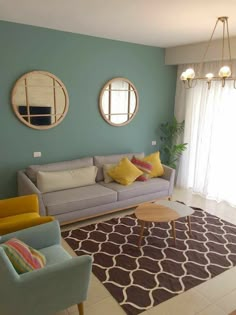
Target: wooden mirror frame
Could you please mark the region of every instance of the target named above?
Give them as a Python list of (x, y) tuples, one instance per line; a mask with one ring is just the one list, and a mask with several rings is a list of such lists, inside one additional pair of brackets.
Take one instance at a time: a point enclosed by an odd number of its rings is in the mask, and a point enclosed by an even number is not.
[[(63, 82), (57, 77), (51, 73), (46, 71), (30, 71), (32, 72), (28, 72), (23, 75), (16, 81), (12, 90), (11, 97), (11, 101), (14, 113), (20, 121), (29, 127), (34, 129), (43, 130), (52, 128), (60, 124), (65, 117), (68, 111), (69, 103), (69, 98), (67, 90)], [(20, 114), (18, 108), (19, 104), (16, 104), (15, 98), (19, 82), (20, 83), (23, 79), (25, 82), (25, 94), (26, 104), (21, 104), (27, 108), (30, 106), (28, 98), (27, 79), (28, 76), (31, 76), (35, 74), (38, 75), (44, 75), (51, 78), (53, 81), (53, 87), (52, 85), (53, 91), (53, 104), (54, 108), (56, 108), (56, 95), (55, 90), (56, 88), (55, 83), (57, 83), (61, 88), (63, 92), (65, 99), (65, 104), (62, 113), (60, 113), (61, 115), (57, 121), (48, 125), (35, 125), (29, 122), (24, 119), (22, 114)], [(32, 115), (28, 112), (26, 116), (27, 117), (35, 117), (52, 116), (56, 116), (60, 114), (49, 114), (45, 115), (45, 114)], [(45, 87), (47, 87), (46, 84)]]
[[(126, 125), (132, 121), (136, 114), (138, 110), (139, 106), (139, 99), (137, 90), (133, 83), (126, 78), (122, 77), (117, 77), (108, 81), (103, 87), (100, 93), (99, 98), (99, 110), (104, 120), (109, 124), (117, 127)], [(102, 106), (103, 96), (106, 89), (115, 81), (125, 81), (131, 87), (134, 92), (136, 100), (135, 108), (133, 113), (132, 114), (131, 118), (130, 118), (126, 121), (122, 123), (117, 123), (117, 124), (110, 121), (106, 116), (108, 114), (104, 114), (103, 108)], [(110, 101), (110, 97), (112, 96), (109, 96), (109, 107), (111, 106)], [(129, 112), (125, 113), (122, 114), (127, 115), (129, 115)], [(110, 89), (109, 93), (111, 91)]]

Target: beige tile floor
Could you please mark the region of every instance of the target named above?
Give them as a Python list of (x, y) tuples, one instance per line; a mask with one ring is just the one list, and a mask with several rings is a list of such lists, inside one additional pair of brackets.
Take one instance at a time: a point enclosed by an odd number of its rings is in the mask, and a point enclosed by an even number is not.
[[(191, 315), (195, 314), (202, 315), (227, 315), (236, 309), (236, 267), (202, 284), (157, 306), (142, 313), (142, 315)], [(92, 275), (88, 297), (85, 303), (85, 315), (121, 315), (125, 313), (119, 305), (100, 282)], [(193, 194), (189, 191), (180, 189), (174, 189), (173, 200), (184, 201), (187, 205), (199, 207), (228, 221), (236, 224), (236, 209), (223, 202), (217, 203)], [(118, 214), (115, 214), (96, 219), (84, 221), (84, 222), (64, 227), (63, 230), (74, 228), (97, 221), (103, 221), (113, 216), (125, 215), (132, 210), (128, 210)], [(55, 315), (77, 315), (78, 311), (76, 305), (66, 310), (58, 313)], [(65, 248), (73, 254), (73, 252), (66, 243), (63, 242)]]

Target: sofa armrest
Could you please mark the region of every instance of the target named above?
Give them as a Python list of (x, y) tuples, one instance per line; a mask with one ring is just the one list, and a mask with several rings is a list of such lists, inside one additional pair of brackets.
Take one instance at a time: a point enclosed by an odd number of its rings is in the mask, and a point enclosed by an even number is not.
[(61, 240), (61, 238), (59, 222), (55, 220), (48, 223), (42, 224), (21, 230), (11, 233), (0, 236), (0, 243), (3, 243), (12, 238), (17, 238), (24, 242), (28, 245), (36, 249), (39, 249), (55, 245), (60, 244)]
[(169, 196), (172, 196), (174, 186), (175, 178), (175, 169), (172, 168), (163, 164), (164, 171), (164, 175), (163, 173), (162, 178), (169, 181), (170, 182), (169, 185), (169, 193), (168, 191)]
[(39, 211), (40, 215), (47, 215), (45, 206), (44, 205), (42, 197), (42, 194), (36, 186), (29, 178), (25, 173), (24, 170), (21, 170), (17, 172), (18, 193), (19, 196), (32, 194), (36, 194), (38, 195), (39, 207)]
[(9, 217), (7, 216), (12, 216), (24, 213), (36, 212), (37, 214), (39, 211), (39, 207), (37, 195), (33, 194), (35, 195), (30, 195), (17, 197), (6, 199), (0, 200), (0, 218)]

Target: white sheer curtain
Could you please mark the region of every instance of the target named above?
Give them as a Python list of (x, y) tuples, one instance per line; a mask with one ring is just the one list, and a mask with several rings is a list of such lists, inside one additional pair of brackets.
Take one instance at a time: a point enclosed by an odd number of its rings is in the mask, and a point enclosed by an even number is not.
[[(236, 89), (233, 88), (233, 82), (227, 82), (223, 89), (220, 82), (213, 82), (209, 91), (205, 82), (198, 82), (195, 88), (186, 90), (179, 78), (180, 74), (190, 65), (180, 65), (178, 71), (175, 110), (175, 115), (179, 121), (185, 119), (185, 125), (184, 142), (188, 142), (188, 148), (184, 153), (181, 159), (178, 172), (177, 185), (186, 188), (191, 188), (193, 192), (201, 194), (210, 199), (220, 201), (224, 200), (236, 206)], [(215, 62), (204, 64), (204, 73), (212, 72), (217, 74), (221, 63)], [(236, 60), (233, 63), (233, 72), (236, 73)]]

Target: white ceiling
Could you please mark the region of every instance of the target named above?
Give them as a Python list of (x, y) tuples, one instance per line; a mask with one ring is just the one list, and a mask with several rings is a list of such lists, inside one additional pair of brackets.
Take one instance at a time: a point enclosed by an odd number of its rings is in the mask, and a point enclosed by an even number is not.
[(186, 44), (199, 42), (208, 40), (217, 17), (220, 16), (229, 16), (229, 23), (230, 35), (236, 35), (236, 0), (0, 0), (0, 20), (4, 20), (60, 30), (106, 38), (161, 47), (171, 47)]

